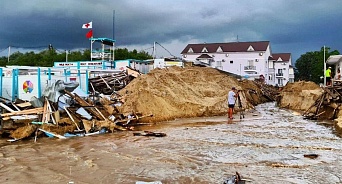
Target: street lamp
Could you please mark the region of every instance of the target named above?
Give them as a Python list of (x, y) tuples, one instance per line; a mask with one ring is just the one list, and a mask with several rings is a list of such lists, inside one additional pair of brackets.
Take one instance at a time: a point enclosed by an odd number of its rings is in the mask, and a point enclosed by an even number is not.
[(326, 73), (325, 75), (326, 70), (326, 66), (325, 53), (325, 44), (324, 46), (324, 61), (323, 59), (324, 63), (324, 86), (326, 86)]

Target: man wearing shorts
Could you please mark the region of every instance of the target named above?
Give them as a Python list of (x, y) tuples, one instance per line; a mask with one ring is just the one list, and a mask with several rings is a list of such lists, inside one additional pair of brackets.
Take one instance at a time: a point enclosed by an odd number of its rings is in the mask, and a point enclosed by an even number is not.
[(233, 89), (229, 91), (228, 96), (228, 117), (229, 119), (233, 119), (233, 112), (235, 104), (236, 98), (238, 95), (237, 91), (236, 93), (236, 88), (234, 87), (231, 88)]

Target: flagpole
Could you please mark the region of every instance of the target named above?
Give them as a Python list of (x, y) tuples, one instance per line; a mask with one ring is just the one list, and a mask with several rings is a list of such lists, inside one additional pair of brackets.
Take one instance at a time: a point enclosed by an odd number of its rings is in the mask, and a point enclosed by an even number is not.
[(90, 56), (91, 58), (90, 58), (92, 62), (92, 44), (94, 43), (92, 41), (93, 35), (90, 40)]
[[(93, 31), (91, 37), (90, 43), (91, 41), (91, 52), (90, 57), (91, 55), (91, 62), (92, 60), (92, 52), (93, 48), (92, 50), (93, 40), (92, 41), (93, 37)], [(91, 29), (92, 31), (93, 28), (93, 24)], [(93, 23), (93, 19), (91, 22)]]

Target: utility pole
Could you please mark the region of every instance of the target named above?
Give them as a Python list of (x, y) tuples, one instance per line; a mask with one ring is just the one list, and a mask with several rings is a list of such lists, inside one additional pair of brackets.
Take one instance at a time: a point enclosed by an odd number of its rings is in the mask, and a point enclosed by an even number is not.
[(111, 68), (113, 68), (113, 63), (115, 59), (115, 10), (113, 10), (113, 42), (114, 40), (113, 45), (113, 56), (112, 57)]
[(324, 47), (324, 51), (323, 49), (324, 53), (324, 88), (326, 85), (326, 66), (325, 53), (325, 44)]
[(66, 62), (68, 62), (68, 50), (65, 50), (66, 58)]
[(157, 58), (156, 57), (156, 42), (154, 42), (153, 49), (153, 59)]
[(10, 56), (10, 49), (11, 47), (9, 45), (8, 50), (8, 62), (9, 64)]
[(113, 10), (113, 40), (115, 40), (115, 10)]

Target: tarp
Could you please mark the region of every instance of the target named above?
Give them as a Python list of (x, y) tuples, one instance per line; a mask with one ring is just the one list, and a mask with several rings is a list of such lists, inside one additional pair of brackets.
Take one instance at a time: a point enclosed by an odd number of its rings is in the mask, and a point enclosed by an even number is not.
[(49, 101), (56, 102), (58, 101), (58, 97), (63, 94), (64, 94), (64, 90), (66, 90), (70, 92), (74, 91), (79, 85), (79, 83), (74, 81), (72, 82), (65, 82), (61, 80), (57, 80), (57, 81), (53, 83), (49, 83), (45, 89), (42, 95), (48, 98)]

